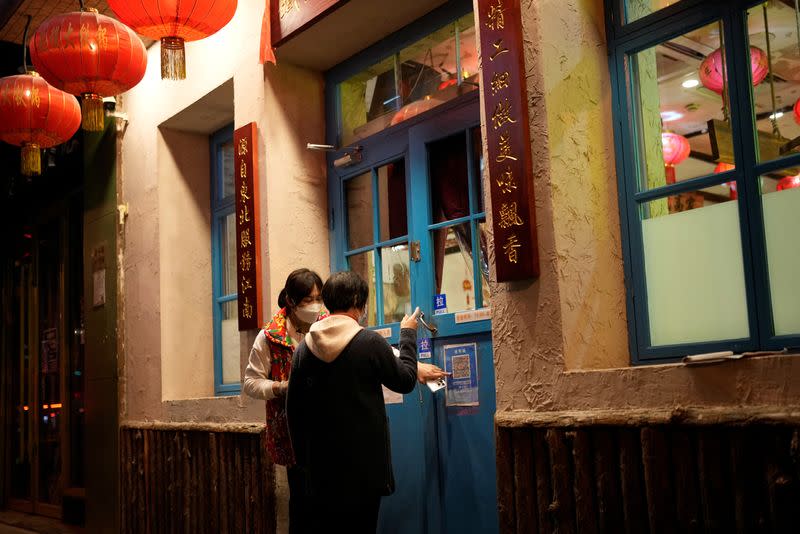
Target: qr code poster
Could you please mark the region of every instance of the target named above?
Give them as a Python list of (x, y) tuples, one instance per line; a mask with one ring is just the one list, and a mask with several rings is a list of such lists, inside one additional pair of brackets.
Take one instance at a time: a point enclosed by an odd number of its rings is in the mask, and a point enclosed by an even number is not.
[(477, 355), (477, 343), (450, 345), (443, 346), (445, 369), (450, 375), (447, 380), (446, 393), (446, 406), (479, 406)]

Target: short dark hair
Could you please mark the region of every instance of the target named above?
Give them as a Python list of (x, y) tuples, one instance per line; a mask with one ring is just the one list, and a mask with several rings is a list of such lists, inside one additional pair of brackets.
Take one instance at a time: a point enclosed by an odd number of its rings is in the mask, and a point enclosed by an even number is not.
[(310, 295), (315, 287), (321, 290), (323, 285), (321, 277), (317, 273), (306, 268), (300, 268), (290, 273), (287, 279), (284, 287), (281, 291), (278, 300), (278, 306), (281, 308), (290, 308), (296, 306), (305, 298)]
[(332, 313), (340, 312), (349, 310), (353, 308), (358, 309), (363, 309), (366, 305), (369, 294), (369, 286), (359, 274), (351, 271), (334, 273), (325, 283), (322, 289), (322, 296), (325, 307)]

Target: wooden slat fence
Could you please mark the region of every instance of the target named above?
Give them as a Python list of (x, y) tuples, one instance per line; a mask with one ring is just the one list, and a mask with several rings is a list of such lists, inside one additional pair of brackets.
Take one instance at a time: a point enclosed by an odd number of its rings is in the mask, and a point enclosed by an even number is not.
[(238, 431), (221, 431), (210, 425), (152, 425), (123, 426), (120, 437), (121, 477), (121, 532), (133, 534), (188, 533), (192, 534), (237, 532), (259, 534), (274, 534), (276, 526), (274, 512), (274, 469), (266, 453), (263, 427), (244, 427)]
[(501, 533), (611, 534), (710, 533), (800, 533), (800, 426), (768, 424), (737, 426), (674, 425), (560, 426), (549, 428), (539, 425), (497, 427), (498, 490)]

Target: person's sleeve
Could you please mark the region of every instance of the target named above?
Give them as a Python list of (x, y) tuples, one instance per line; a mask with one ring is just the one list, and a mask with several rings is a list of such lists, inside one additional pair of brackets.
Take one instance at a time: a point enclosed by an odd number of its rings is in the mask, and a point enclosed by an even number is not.
[(249, 361), (245, 371), (244, 381), (243, 386), (245, 394), (253, 398), (264, 400), (270, 400), (275, 398), (272, 387), (274, 381), (269, 378), (269, 371), (271, 364), (271, 356), (269, 346), (263, 330), (257, 336), (249, 355)]
[(399, 345), (400, 356), (396, 357), (393, 352), (391, 346), (382, 339), (378, 339), (374, 343), (379, 344), (378, 349), (374, 351), (377, 357), (381, 381), (387, 388), (395, 392), (404, 394), (409, 393), (413, 390), (417, 382), (417, 352), (416, 329), (401, 329)]
[(305, 435), (302, 423), (305, 419), (303, 413), (304, 408), (303, 404), (303, 400), (305, 396), (303, 392), (304, 382), (303, 376), (304, 371), (300, 362), (300, 355), (303, 348), (303, 344), (294, 352), (287, 394), (286, 405), (287, 420), (290, 438), (295, 455), (296, 463), (301, 466), (306, 465), (305, 445)]

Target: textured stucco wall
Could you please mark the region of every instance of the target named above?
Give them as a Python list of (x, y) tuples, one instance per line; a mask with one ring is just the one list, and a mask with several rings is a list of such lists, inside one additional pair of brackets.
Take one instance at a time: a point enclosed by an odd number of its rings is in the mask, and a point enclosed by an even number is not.
[(211, 261), (210, 166), (207, 136), (163, 129), (158, 132), (159, 243), (161, 285), (160, 283), (162, 399), (178, 399), (213, 396), (213, 360), (209, 356), (213, 346), (213, 301), (211, 292), (206, 289), (212, 287)]
[(626, 408), (643, 408), (768, 406), (796, 404), (800, 389), (800, 359), (793, 357), (766, 357), (692, 369), (678, 364), (629, 368), (621, 249), (614, 160), (609, 79), (602, 2), (591, 0), (522, 0), (527, 87), (530, 110), (531, 146), (542, 276), (529, 284), (492, 284), (493, 338), (495, 351), (498, 411), (523, 410), (548, 411)]
[[(187, 44), (187, 79), (179, 83), (160, 80), (160, 51), (158, 43), (148, 50), (149, 67), (143, 81), (124, 97), (124, 108), (130, 120), (122, 146), (122, 201), (129, 204), (129, 214), (125, 222), (121, 268), (124, 279), (124, 370), (121, 379), (121, 420), (264, 422), (263, 403), (244, 397), (176, 400), (170, 386), (162, 387), (162, 352), (175, 344), (161, 333), (162, 304), (173, 297), (161, 294), (167, 274), (161, 270), (161, 252), (175, 224), (164, 214), (163, 197), (159, 190), (158, 147), (158, 125), (232, 78), (234, 82), (234, 124), (237, 128), (254, 120), (258, 123), (260, 156), (259, 171), (262, 242), (263, 303), (265, 319), (273, 312), (279, 291), (289, 270), (304, 264), (328, 274), (327, 205), (324, 155), (305, 150), (305, 143), (324, 139), (323, 76), (287, 65), (261, 67), (258, 63), (259, 25), (251, 22), (260, 19), (264, 8), (263, 2), (241, 2), (230, 24), (209, 39)], [(242, 332), (242, 369), (256, 332)], [(194, 288), (181, 288), (186, 291), (206, 292), (210, 300), (211, 284), (198, 278)], [(192, 392), (213, 391), (209, 376), (201, 377), (202, 387), (191, 386)], [(182, 357), (190, 364), (197, 354), (169, 355), (177, 367)], [(180, 326), (190, 332), (199, 327), (190, 323)]]

